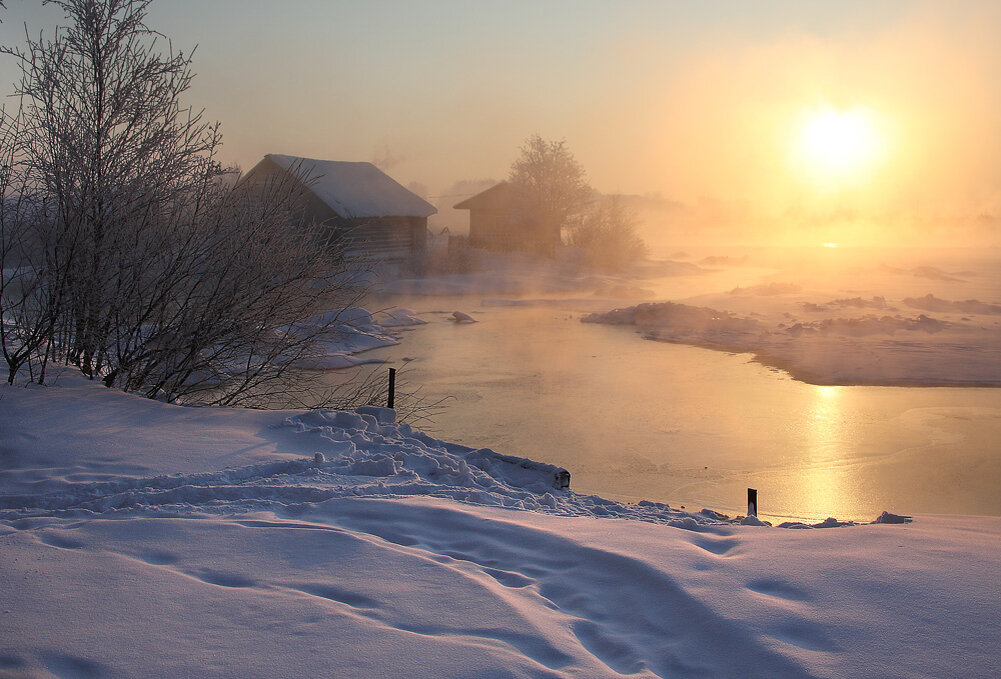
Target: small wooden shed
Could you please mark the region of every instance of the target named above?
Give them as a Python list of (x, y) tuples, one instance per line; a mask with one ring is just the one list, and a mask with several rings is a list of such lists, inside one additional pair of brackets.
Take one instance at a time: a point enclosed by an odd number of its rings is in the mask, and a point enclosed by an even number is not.
[(398, 183), (371, 163), (322, 160), (278, 154), (268, 154), (242, 178), (241, 182), (265, 182), (273, 180), (280, 174), (306, 178), (305, 184), (301, 183), (306, 197), (305, 216), (307, 220), (327, 226), (340, 243), (345, 257), (385, 260), (400, 260), (425, 252), (427, 243), (427, 218), (438, 211), (435, 207)]
[(502, 182), (486, 190), (454, 205), (454, 209), (469, 209), (469, 246), (497, 251), (526, 251), (552, 255), (561, 243), (560, 231), (543, 230), (524, 209), (519, 209), (509, 182)]

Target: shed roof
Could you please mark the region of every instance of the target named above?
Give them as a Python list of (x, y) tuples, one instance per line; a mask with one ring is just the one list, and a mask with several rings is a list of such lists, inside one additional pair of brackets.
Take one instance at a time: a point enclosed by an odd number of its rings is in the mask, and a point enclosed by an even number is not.
[(277, 154), (267, 154), (266, 157), (288, 171), (301, 171), (308, 180), (313, 180), (309, 185), (310, 190), (341, 218), (366, 218), (396, 216), (417, 217), (427, 217), (438, 212), (435, 207), (398, 183), (371, 163), (321, 160)]
[(454, 205), (453, 209), (501, 209), (510, 207), (511, 203), (510, 194), (510, 188), (508, 182), (501, 182), (481, 192)]

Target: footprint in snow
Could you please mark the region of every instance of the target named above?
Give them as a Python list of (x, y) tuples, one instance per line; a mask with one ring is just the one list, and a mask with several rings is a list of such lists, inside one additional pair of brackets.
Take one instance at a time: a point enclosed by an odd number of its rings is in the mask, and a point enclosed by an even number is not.
[(191, 576), (206, 583), (224, 587), (239, 588), (251, 587), (255, 585), (255, 581), (245, 576), (233, 573), (228, 573), (204, 568), (190, 574)]
[(45, 544), (54, 547), (62, 549), (80, 549), (86, 544), (73, 538), (56, 533), (49, 532), (44, 534), (40, 537), (40, 541)]
[(694, 545), (702, 549), (718, 556), (725, 556), (728, 552), (739, 544), (739, 540), (735, 538), (723, 538), (719, 539), (700, 536), (692, 541)]
[(787, 582), (771, 578), (759, 578), (751, 581), (747, 583), (746, 588), (757, 593), (788, 600), (797, 601), (804, 601), (809, 598), (806, 592)]

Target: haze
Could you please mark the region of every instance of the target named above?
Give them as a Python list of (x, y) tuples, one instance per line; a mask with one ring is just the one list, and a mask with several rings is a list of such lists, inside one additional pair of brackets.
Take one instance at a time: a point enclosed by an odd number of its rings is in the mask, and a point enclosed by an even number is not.
[[(225, 159), (247, 170), (266, 153), (375, 162), (400, 182), (418, 188), (443, 209), (460, 199), (449, 194), (459, 180), (504, 179), (521, 143), (529, 134), (565, 139), (598, 191), (647, 196), (644, 235), (652, 242), (838, 243), (848, 245), (934, 244), (1001, 245), (1001, 6), (994, 2), (913, 3), (689, 2), (376, 2), (354, 3), (305, 0), (290, 4), (219, 0), (173, 0), (152, 5), (148, 22), (184, 51), (196, 45), (196, 79), (188, 101), (223, 123)], [(823, 116), (864, 116), (870, 149), (834, 172), (803, 149), (803, 132)], [(2, 44), (21, 45), (25, 29), (48, 32), (60, 19), (54, 8), (13, 0), (3, 15)], [(18, 74), (10, 58), (0, 62), (0, 79), (9, 93)], [(461, 230), (460, 218), (444, 210), (436, 225)]]

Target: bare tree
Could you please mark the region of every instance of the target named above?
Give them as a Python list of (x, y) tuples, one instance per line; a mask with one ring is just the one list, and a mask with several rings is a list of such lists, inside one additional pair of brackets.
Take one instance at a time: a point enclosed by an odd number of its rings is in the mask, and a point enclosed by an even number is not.
[(128, 267), (127, 303), (114, 311), (113, 354), (103, 377), (106, 383), (155, 397), (193, 399), (215, 404), (254, 404), (292, 405), (311, 389), (313, 372), (303, 371), (323, 353), (321, 343), (337, 331), (340, 309), (355, 305), (364, 291), (355, 271), (330, 266), (330, 252), (318, 246), (318, 235), (301, 218), (301, 183), (291, 174), (260, 185), (241, 185), (208, 197), (212, 208), (193, 224), (171, 220), (173, 238), (145, 257), (144, 266)]
[(546, 141), (536, 134), (527, 139), (520, 150), (521, 154), (511, 167), (509, 179), (520, 220), (531, 225), (531, 231), (536, 234), (539, 240), (538, 246), (544, 251), (551, 251), (562, 241), (562, 230), (570, 226), (582, 212), (592, 194), (592, 189), (588, 186), (584, 169), (575, 159), (564, 141)]
[(43, 272), (40, 261), (36, 228), (45, 206), (35, 205), (22, 191), (25, 184), (18, 142), (23, 126), (23, 119), (19, 112), (11, 115), (6, 109), (0, 109), (0, 195), (3, 199), (0, 209), (0, 320), (0, 347), (8, 369), (8, 382), (12, 383), (19, 370), (24, 366), (34, 376), (37, 366), (34, 359), (46, 353), (41, 351), (52, 333), (56, 319), (53, 313), (53, 300), (48, 298), (49, 289), (42, 285)]
[(41, 360), (42, 373), (28, 378), (43, 382), (45, 362), (55, 357), (77, 366), (87, 376), (153, 397), (199, 399), (214, 403), (274, 402), (304, 380), (291, 375), (321, 350), (320, 343), (338, 323), (337, 312), (321, 314), (323, 308), (344, 308), (360, 295), (356, 277), (319, 245), (310, 224), (301, 223), (303, 188), (312, 179), (301, 174), (262, 185), (232, 187), (223, 177), (226, 170), (216, 159), (221, 140), (218, 124), (205, 123), (202, 113), (180, 103), (193, 78), (190, 53), (158, 51), (161, 37), (144, 24), (150, 0), (50, 0), (64, 11), (68, 24), (48, 39), (28, 39), (25, 49), (5, 49), (21, 66), (21, 115), (4, 117), (0, 142), (7, 169), (5, 195), (16, 195), (23, 204), (5, 205), (3, 346), (12, 380), (22, 365)]

